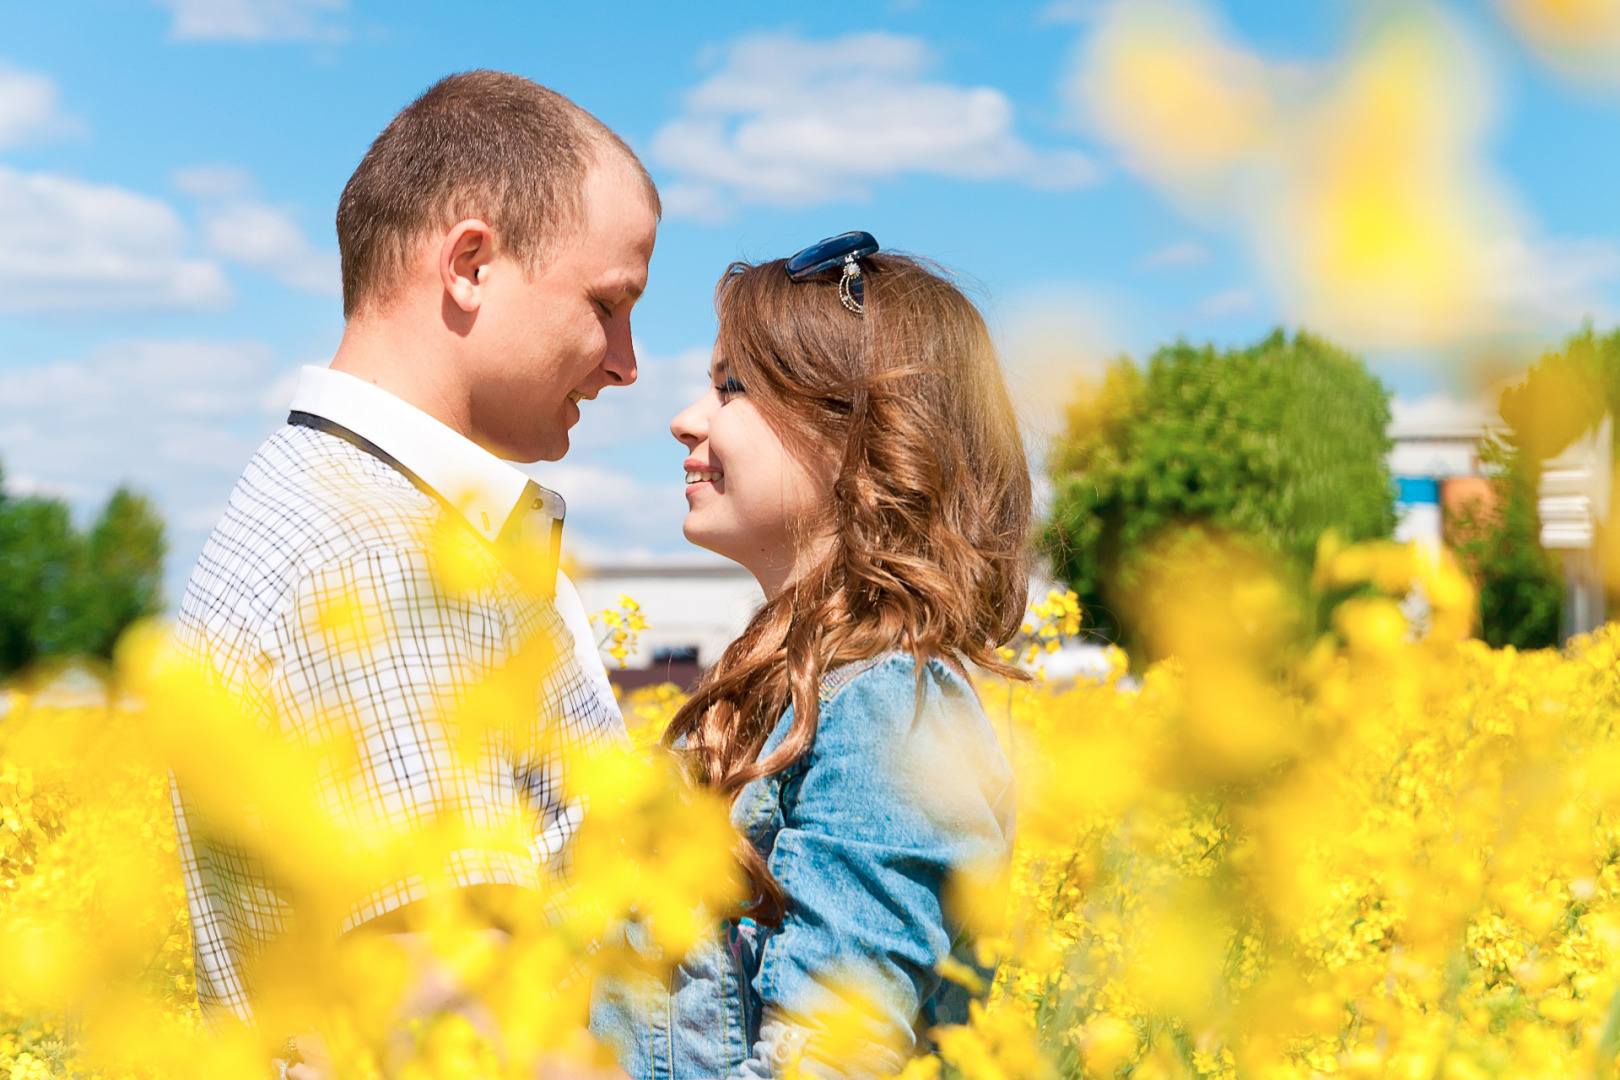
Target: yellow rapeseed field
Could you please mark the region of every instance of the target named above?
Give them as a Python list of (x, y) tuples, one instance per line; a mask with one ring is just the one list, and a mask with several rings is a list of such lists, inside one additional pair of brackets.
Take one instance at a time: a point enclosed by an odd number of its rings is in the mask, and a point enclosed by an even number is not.
[[(999, 971), (967, 1026), (936, 1031), (938, 1054), (909, 1065), (908, 1077), (1384, 1077), (1408, 1080), (1612, 1075), (1620, 1034), (1620, 633), (1610, 628), (1557, 652), (1492, 651), (1469, 637), (1474, 597), (1446, 558), (1386, 543), (1339, 549), (1329, 538), (1320, 552), (1318, 586), (1350, 594), (1315, 647), (1298, 647), (1285, 590), (1260, 567), (1182, 568), (1151, 624), (1162, 663), (1128, 676), (1121, 656), (1105, 682), (981, 684), (1020, 775), (1019, 841), (1009, 882), (959, 887), (953, 900)], [(285, 1032), (319, 1028), (346, 1075), (426, 1078), (526, 1076), (549, 1055), (590, 1054), (573, 1039), (589, 972), (647, 960), (593, 946), (611, 919), (643, 918), (672, 957), (739, 894), (723, 805), (685, 785), (679, 769), (648, 747), (681, 698), (667, 687), (626, 701), (638, 751), (573, 764), (573, 784), (591, 799), (561, 915), (512, 906), (510, 941), (493, 945), (449, 899), (417, 914), (419, 936), (479, 1007), (415, 1012), (403, 1005), (422, 964), (385, 939), (340, 942), (323, 920), (367, 880), (407, 865), (431, 877), (442, 853), (467, 842), (520, 843), (518, 836), (397, 836), (322, 812), (299, 778), (342, 756), (343, 746), (289, 749), (188, 675), (150, 632), (126, 646), (113, 704), (95, 709), (16, 697), (0, 737), (0, 1080), (65, 1076), (258, 1077)], [(266, 961), (261, 1030), (202, 1028), (191, 994), (190, 955), (168, 800), (168, 768), (317, 911), (291, 954)], [(1060, 595), (1037, 607), (1013, 651), (1028, 663), (1075, 630), (1082, 613)], [(826, 1017), (821, 1057), (855, 1056), (860, 1017)], [(480, 698), (481, 715), (498, 717), (525, 674), (500, 672)], [(975, 972), (953, 967), (945, 975), (975, 985)]]

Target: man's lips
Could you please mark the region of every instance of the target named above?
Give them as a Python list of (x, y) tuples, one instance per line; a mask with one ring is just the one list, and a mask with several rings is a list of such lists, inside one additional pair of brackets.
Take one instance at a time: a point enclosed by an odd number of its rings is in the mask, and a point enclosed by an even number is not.
[(596, 395), (593, 393), (589, 394), (577, 389), (569, 392), (566, 396), (566, 402), (574, 407), (576, 413), (576, 417), (581, 413), (580, 404), (581, 400), (594, 400)]

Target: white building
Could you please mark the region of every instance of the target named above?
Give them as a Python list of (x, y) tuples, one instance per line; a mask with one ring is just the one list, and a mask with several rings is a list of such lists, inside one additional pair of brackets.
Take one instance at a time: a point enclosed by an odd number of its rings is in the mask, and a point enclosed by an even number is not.
[(619, 606), (621, 594), (637, 601), (650, 627), (641, 633), (637, 650), (627, 660), (626, 669), (641, 670), (673, 662), (708, 667), (716, 661), (728, 643), (736, 637), (765, 598), (752, 575), (736, 564), (719, 560), (686, 558), (644, 563), (604, 564), (580, 567), (572, 576), (587, 611), (592, 613)]
[(1480, 401), (1461, 402), (1441, 394), (1414, 400), (1396, 399), (1391, 404), (1392, 420), (1387, 430), (1394, 443), (1388, 459), (1389, 471), (1397, 486), (1397, 524), (1394, 538), (1403, 542), (1416, 540), (1438, 546), (1444, 541), (1445, 511), (1459, 512), (1469, 499), (1490, 500), (1488, 485), (1481, 463), (1481, 449), (1488, 435), (1502, 424), (1494, 408)]
[[(604, 564), (577, 567), (570, 575), (589, 614), (619, 606), (621, 594), (636, 600), (649, 624), (622, 670), (609, 660), (609, 673), (624, 686), (633, 687), (670, 679), (679, 683), (695, 678), (697, 671), (712, 665), (732, 640), (738, 636), (765, 598), (752, 576), (736, 564), (711, 560), (683, 559), (642, 563)], [(1041, 658), (1050, 679), (1103, 678), (1110, 666), (1106, 650), (1090, 642), (1070, 642), (1060, 654)], [(1044, 601), (1055, 584), (1037, 573), (1031, 576), (1029, 595), (1032, 602)]]
[(1598, 629), (1606, 620), (1606, 597), (1603, 577), (1604, 527), (1609, 517), (1613, 480), (1613, 416), (1606, 414), (1598, 424), (1554, 458), (1544, 463), (1538, 495), (1538, 515), (1541, 523), (1540, 542), (1545, 549), (1560, 553), (1566, 587), (1561, 629), (1564, 638)]

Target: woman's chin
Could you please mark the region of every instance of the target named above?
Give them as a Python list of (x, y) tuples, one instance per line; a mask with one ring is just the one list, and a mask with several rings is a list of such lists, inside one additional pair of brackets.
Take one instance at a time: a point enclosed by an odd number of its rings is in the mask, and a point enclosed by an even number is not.
[(693, 520), (694, 515), (689, 514), (683, 525), (683, 536), (689, 543), (734, 562), (741, 566), (746, 566), (738, 556), (742, 549), (736, 544), (728, 541), (734, 539), (726, 533), (704, 528), (701, 522)]
[(722, 537), (717, 537), (711, 529), (705, 529), (702, 522), (693, 520), (697, 515), (689, 512), (683, 523), (682, 530), (684, 538), (691, 544), (718, 554), (728, 557)]

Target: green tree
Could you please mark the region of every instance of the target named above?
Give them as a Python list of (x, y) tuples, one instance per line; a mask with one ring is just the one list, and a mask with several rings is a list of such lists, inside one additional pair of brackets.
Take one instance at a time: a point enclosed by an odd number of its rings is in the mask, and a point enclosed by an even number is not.
[(1508, 427), (1507, 446), (1534, 461), (1538, 474), (1540, 463), (1560, 453), (1599, 422), (1606, 411), (1620, 412), (1620, 329), (1599, 337), (1589, 324), (1565, 341), (1560, 349), (1546, 351), (1527, 372), (1524, 380), (1503, 390), (1498, 411)]
[(1559, 644), (1564, 585), (1558, 559), (1540, 546), (1537, 492), (1541, 468), (1540, 461), (1500, 441), (1487, 444), (1483, 459), (1491, 469), (1496, 508), (1487, 516), (1477, 507), (1465, 507), (1453, 525), (1453, 534), (1460, 537), (1457, 553), (1474, 578), (1479, 593), (1480, 637), (1493, 647), (1511, 646), (1521, 649), (1553, 647)]
[(1081, 596), (1100, 631), (1136, 652), (1143, 641), (1131, 607), (1132, 594), (1194, 533), (1215, 532), (1280, 566), (1304, 603), (1318, 538), (1330, 528), (1349, 541), (1388, 535), (1394, 526), (1393, 494), (1386, 463), (1389, 393), (1357, 357), (1303, 331), (1289, 339), (1280, 329), (1249, 349), (1223, 350), (1180, 342), (1157, 350), (1143, 370), (1125, 358), (1112, 364), (1101, 387), (1070, 405), (1067, 427), (1050, 458), (1055, 500), (1042, 537), (1056, 574)]
[(1490, 645), (1529, 648), (1557, 646), (1565, 587), (1558, 558), (1540, 547), (1537, 496), (1544, 461), (1559, 454), (1598, 423), (1606, 411), (1620, 414), (1620, 330), (1600, 337), (1588, 325), (1534, 363), (1522, 381), (1503, 390), (1498, 410), (1507, 428), (1501, 439), (1487, 448), (1486, 462), (1494, 468), (1495, 511), (1489, 516), (1465, 512), (1459, 532), (1465, 537), (1458, 550), (1476, 579), (1480, 591), (1481, 635)]
[(70, 594), (82, 575), (82, 539), (74, 532), (68, 507), (58, 500), (33, 497), (0, 501), (0, 674), (9, 674), (30, 667), (46, 656), (59, 654), (58, 642), (64, 641)]
[(0, 675), (10, 675), (42, 663), (76, 657), (108, 660), (121, 633), (136, 619), (160, 612), (162, 562), (166, 549), (163, 523), (148, 499), (120, 487), (85, 534), (74, 528), (68, 506), (59, 499), (37, 497), (11, 498), (0, 494)]
[(88, 534), (86, 546), (86, 572), (81, 579), (81, 594), (75, 598), (75, 610), (78, 614), (72, 648), (79, 653), (109, 660), (120, 635), (132, 622), (162, 610), (162, 564), (167, 548), (162, 520), (147, 498), (122, 487), (115, 491)]

